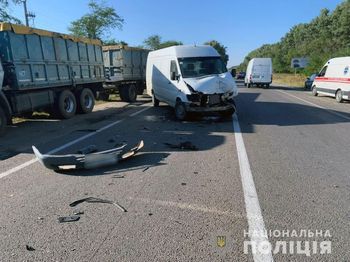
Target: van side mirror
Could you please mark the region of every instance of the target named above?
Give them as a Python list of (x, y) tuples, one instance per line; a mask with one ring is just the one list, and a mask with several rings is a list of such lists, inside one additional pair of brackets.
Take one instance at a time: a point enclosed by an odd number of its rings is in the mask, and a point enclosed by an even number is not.
[(236, 69), (231, 69), (231, 73), (232, 77), (236, 77)]
[(176, 80), (177, 76), (176, 77), (176, 72), (171, 72), (171, 80), (174, 80), (172, 81)]

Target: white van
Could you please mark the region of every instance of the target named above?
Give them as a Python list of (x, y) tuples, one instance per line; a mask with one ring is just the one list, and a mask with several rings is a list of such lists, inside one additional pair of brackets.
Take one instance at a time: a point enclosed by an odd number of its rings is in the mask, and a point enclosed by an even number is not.
[(228, 71), (218, 52), (212, 46), (174, 46), (150, 52), (147, 59), (146, 76), (147, 93), (152, 97), (154, 106), (158, 106), (160, 101), (164, 102), (175, 108), (175, 115), (180, 120), (185, 119), (188, 112), (220, 112), (226, 115), (232, 115), (235, 110), (235, 106), (233, 98), (238, 94), (236, 83), (232, 76)]
[(248, 88), (254, 85), (254, 84), (258, 86), (258, 87), (263, 86), (267, 87), (268, 88), (272, 82), (272, 72), (273, 74), (272, 65), (272, 59), (270, 58), (254, 58), (249, 61), (246, 72), (245, 80), (245, 84)]
[(326, 63), (318, 75), (315, 79), (312, 86), (312, 92), (315, 97), (319, 94), (322, 94), (330, 96), (335, 97), (337, 102), (341, 103), (343, 99), (350, 100), (350, 57), (340, 57), (331, 59)]

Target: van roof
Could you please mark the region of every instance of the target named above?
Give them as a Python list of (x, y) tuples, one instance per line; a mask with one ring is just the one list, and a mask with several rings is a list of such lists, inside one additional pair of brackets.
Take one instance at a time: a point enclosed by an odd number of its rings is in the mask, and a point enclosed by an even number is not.
[(150, 56), (167, 56), (171, 55), (172, 56), (184, 58), (187, 57), (218, 57), (220, 56), (218, 52), (212, 47), (208, 45), (200, 45), (196, 46), (192, 45), (180, 45), (178, 46), (174, 46), (157, 50), (155, 51), (150, 52)]
[(328, 64), (333, 63), (338, 64), (336, 63), (344, 64), (342, 63), (350, 64), (350, 58), (349, 56), (347, 57), (339, 57), (330, 59), (327, 63)]

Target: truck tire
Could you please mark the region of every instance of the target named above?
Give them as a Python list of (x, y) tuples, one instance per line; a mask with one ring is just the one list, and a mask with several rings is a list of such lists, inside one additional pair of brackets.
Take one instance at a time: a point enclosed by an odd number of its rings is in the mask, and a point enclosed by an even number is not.
[(177, 101), (176, 105), (175, 106), (175, 115), (178, 120), (182, 121), (186, 119), (187, 115), (186, 109), (184, 103), (180, 101)]
[(78, 92), (77, 102), (78, 100), (78, 109), (80, 113), (86, 114), (92, 112), (93, 109), (95, 104), (95, 100), (93, 92), (88, 88), (84, 88), (79, 94)]
[(126, 101), (129, 102), (135, 102), (137, 97), (137, 90), (136, 86), (132, 84), (133, 85), (126, 86), (124, 87), (125, 97)]
[(56, 111), (55, 113), (61, 118), (66, 119), (68, 119), (74, 116), (76, 112), (77, 105), (76, 100), (74, 95), (71, 91), (67, 90), (63, 90), (59, 95), (57, 100)]
[(120, 86), (119, 89), (119, 94), (120, 98), (123, 102), (127, 102), (126, 95), (126, 91), (127, 87), (125, 86)]
[(3, 109), (2, 108), (1, 106), (0, 108), (0, 136), (4, 134), (5, 132), (6, 127), (7, 123), (7, 118)]

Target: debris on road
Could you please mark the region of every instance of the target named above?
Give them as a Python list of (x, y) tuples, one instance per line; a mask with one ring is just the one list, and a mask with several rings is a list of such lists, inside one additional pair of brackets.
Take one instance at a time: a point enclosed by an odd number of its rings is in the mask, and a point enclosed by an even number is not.
[(35, 251), (36, 249), (31, 246), (27, 245), (26, 246), (26, 250), (31, 251)]
[(123, 175), (115, 175), (111, 178), (125, 178), (125, 176)]
[(146, 166), (148, 167), (144, 168), (142, 172), (144, 172), (148, 170), (151, 166)]
[(33, 151), (40, 163), (44, 165), (46, 168), (54, 170), (85, 169), (91, 169), (108, 166), (112, 165), (125, 160), (133, 156), (141, 150), (145, 143), (141, 140), (136, 146), (127, 151), (125, 151), (126, 144), (107, 150), (89, 154), (78, 154), (56, 155), (41, 154), (38, 149), (34, 146), (32, 146)]
[(118, 202), (103, 199), (92, 197), (87, 197), (89, 198), (84, 198), (73, 202), (68, 206), (74, 207), (84, 202), (91, 203), (103, 203), (110, 204), (114, 205), (124, 212), (128, 212), (127, 211), (124, 207), (117, 203)]
[(74, 222), (78, 221), (80, 220), (80, 216), (78, 215), (71, 215), (73, 216), (59, 217), (58, 219), (59, 223)]
[(187, 142), (182, 142), (178, 144), (164, 143), (166, 145), (171, 148), (175, 149), (188, 150), (196, 151), (199, 149), (189, 141), (185, 141)]

